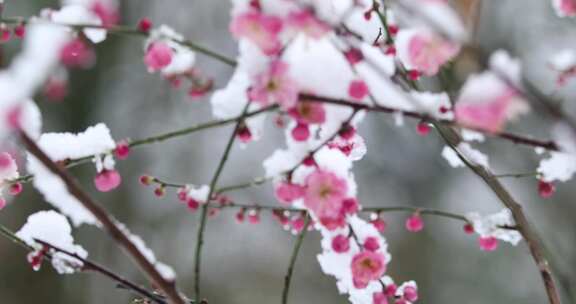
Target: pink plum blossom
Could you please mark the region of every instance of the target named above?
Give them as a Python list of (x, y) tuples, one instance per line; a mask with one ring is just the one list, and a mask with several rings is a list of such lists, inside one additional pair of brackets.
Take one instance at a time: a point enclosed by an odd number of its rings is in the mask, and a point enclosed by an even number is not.
[(358, 212), (359, 206), (358, 201), (354, 198), (346, 198), (348, 199), (344, 199), (342, 203), (343, 205), (342, 207), (344, 212), (348, 214), (355, 214)]
[(310, 174), (306, 179), (306, 192), (304, 196), (304, 205), (312, 211), (319, 218), (321, 223), (330, 229), (344, 225), (345, 215), (343, 211), (343, 201), (346, 197), (346, 193), (348, 188), (347, 184), (345, 180), (330, 172), (318, 170)]
[(478, 243), (480, 247), (481, 250), (489, 252), (491, 251), (495, 251), (497, 249), (498, 245), (498, 239), (492, 236), (483, 236), (478, 239)]
[(344, 235), (341, 235), (341, 234), (334, 237), (331, 244), (333, 250), (338, 253), (343, 253), (347, 252), (350, 248), (350, 242), (349, 238)]
[(118, 7), (111, 1), (101, 0), (97, 0), (92, 3), (91, 11), (99, 17), (104, 27), (109, 27), (113, 26), (117, 24), (119, 20), (119, 16)]
[(287, 18), (287, 25), (305, 34), (310, 37), (315, 39), (319, 39), (323, 37), (331, 29), (329, 25), (317, 19), (311, 11), (305, 9), (299, 11), (290, 13)]
[(485, 72), (481, 74), (470, 76), (463, 87), (457, 101), (454, 111), (456, 121), (460, 124), (472, 128), (480, 129), (488, 132), (497, 133), (503, 129), (507, 121), (527, 112), (529, 109), (527, 102), (520, 97), (516, 90), (500, 79), (500, 77), (490, 72)]
[(394, 297), (398, 288), (396, 284), (392, 283), (392, 284), (387, 285), (384, 291), (385, 295), (388, 297)]
[(11, 37), (11, 32), (9, 28), (3, 24), (1, 25), (0, 26), (0, 41), (1, 43), (5, 43), (9, 41)]
[(21, 39), (23, 39), (25, 35), (26, 29), (26, 28), (25, 24), (20, 24), (15, 27), (14, 27), (13, 31), (15, 36)]
[(270, 65), (268, 69), (255, 77), (253, 86), (249, 92), (249, 96), (251, 100), (265, 106), (276, 103), (280, 105), (283, 109), (288, 110), (296, 106), (298, 99), (298, 87), (288, 73), (289, 66), (284, 62), (279, 60), (275, 60)]
[(387, 304), (389, 303), (386, 295), (382, 292), (374, 292), (372, 298), (373, 298), (372, 303), (373, 304)]
[(403, 296), (406, 300), (410, 302), (414, 302), (418, 300), (418, 291), (416, 287), (414, 286), (406, 286), (403, 291)]
[(350, 97), (356, 100), (361, 100), (365, 98), (368, 95), (369, 91), (368, 87), (364, 81), (362, 80), (354, 80), (349, 84), (348, 93)]
[(95, 62), (95, 57), (94, 53), (92, 49), (83, 39), (79, 38), (75, 38), (68, 42), (61, 50), (60, 55), (60, 59), (63, 64), (68, 67), (73, 68), (87, 68), (91, 66)]
[(295, 200), (303, 197), (305, 192), (305, 188), (299, 185), (286, 182), (280, 182), (276, 187), (274, 192), (276, 197), (281, 203), (290, 204)]
[(163, 42), (152, 42), (148, 47), (145, 55), (144, 60), (149, 72), (154, 72), (160, 70), (169, 65), (172, 61), (174, 54), (173, 49)]
[(376, 237), (369, 237), (367, 238), (366, 238), (363, 245), (365, 250), (372, 251), (377, 251), (380, 247), (378, 240)]
[(458, 54), (460, 47), (445, 39), (438, 35), (427, 30), (406, 30), (400, 32), (396, 41), (396, 48), (400, 59), (409, 70), (416, 70), (427, 76), (432, 76), (438, 73), (440, 67), (452, 59)]
[(357, 48), (350, 48), (344, 52), (344, 55), (346, 59), (350, 65), (354, 65), (360, 62), (364, 59), (364, 56), (361, 50)]
[(51, 77), (45, 82), (43, 90), (43, 95), (51, 101), (58, 102), (63, 100), (68, 94), (68, 83), (67, 79), (63, 79), (56, 77)]
[(308, 102), (304, 100), (300, 100), (295, 107), (289, 110), (289, 114), (299, 122), (307, 124), (321, 124), (325, 122), (326, 118), (326, 112), (323, 104), (315, 102)]
[(252, 10), (239, 14), (233, 17), (230, 27), (231, 33), (237, 38), (245, 38), (247, 39), (259, 47), (264, 54), (269, 55), (273, 55), (278, 53), (282, 46), (279, 35), (283, 28), (283, 22), (279, 17), (266, 15), (259, 11)]
[(544, 180), (539, 180), (538, 183), (538, 192), (541, 198), (548, 198), (552, 197), (556, 190), (556, 188), (554, 184), (550, 182), (542, 181)]
[(12, 171), (16, 169), (16, 163), (14, 159), (10, 154), (6, 152), (2, 152), (1, 154), (0, 152), (0, 177), (3, 176), (2, 172), (7, 172)]
[(143, 18), (139, 20), (138, 25), (138, 30), (145, 33), (148, 33), (151, 29), (153, 25), (152, 21), (147, 17), (143, 17)]
[(424, 223), (421, 217), (418, 213), (414, 213), (416, 214), (411, 215), (406, 221), (405, 225), (407, 230), (411, 232), (417, 232), (421, 231), (424, 227)]
[(115, 154), (118, 159), (123, 160), (127, 158), (128, 158), (130, 151), (130, 146), (127, 140), (122, 140), (118, 142), (114, 151)]
[(461, 124), (469, 127), (478, 128), (486, 131), (495, 133), (501, 131), (509, 117), (510, 110), (515, 104), (517, 95), (515, 91), (511, 89), (509, 89), (493, 99), (485, 102), (470, 103), (462, 102), (457, 103), (455, 107), (455, 111), (456, 120)]
[(385, 221), (381, 218), (379, 218), (372, 220), (370, 223), (381, 233), (383, 233), (386, 229), (387, 225)]
[(116, 188), (120, 185), (121, 181), (121, 177), (117, 170), (104, 170), (97, 174), (94, 180), (94, 183), (97, 189), (102, 192), (108, 192)]
[(362, 289), (368, 286), (371, 281), (380, 279), (386, 271), (386, 265), (384, 255), (378, 252), (366, 251), (362, 251), (354, 256), (351, 263), (353, 283), (355, 288)]
[(15, 196), (20, 194), (22, 192), (23, 188), (23, 187), (22, 183), (15, 183), (10, 186), (9, 191), (10, 194)]
[(552, 0), (555, 8), (558, 15), (562, 17), (569, 17), (576, 16), (576, 1), (574, 0)]
[(421, 122), (417, 124), (416, 130), (419, 136), (427, 136), (430, 132), (431, 128), (429, 124), (425, 122)]
[(251, 141), (252, 139), (252, 134), (250, 130), (246, 125), (241, 125), (243, 126), (240, 126), (237, 132), (237, 136), (242, 143), (247, 143)]
[(310, 174), (306, 179), (306, 191), (304, 195), (304, 204), (310, 209), (319, 217), (337, 217), (340, 215), (342, 207), (342, 201), (346, 198), (347, 186), (346, 181), (333, 173), (321, 170), (317, 170)]
[(295, 141), (306, 141), (310, 136), (310, 132), (309, 128), (307, 124), (299, 123), (292, 129), (291, 133), (293, 135), (292, 136)]

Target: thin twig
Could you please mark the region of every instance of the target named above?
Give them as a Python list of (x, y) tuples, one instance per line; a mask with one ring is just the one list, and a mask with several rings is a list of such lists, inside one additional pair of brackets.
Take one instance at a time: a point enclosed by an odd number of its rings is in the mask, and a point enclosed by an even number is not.
[(539, 270), (544, 283), (550, 304), (559, 304), (561, 303), (549, 264), (544, 254), (544, 247), (537, 234), (532, 228), (523, 211), (522, 207), (511, 195), (498, 180), (495, 176), (482, 166), (474, 164), (467, 160), (460, 152), (457, 148), (459, 141), (458, 134), (453, 130), (440, 124), (435, 124), (436, 128), (449, 146), (453, 149), (464, 163), (490, 187), (504, 205), (510, 210), (515, 221), (519, 232), (523, 237), (528, 245), (532, 256)]
[[(223, 120), (216, 120), (204, 123), (203, 123), (177, 130), (148, 137), (134, 140), (130, 140), (128, 144), (131, 148), (145, 145), (158, 143), (167, 140), (191, 134), (199, 131), (224, 126), (239, 120), (265, 113), (274, 110), (278, 108), (275, 104), (261, 109), (250, 112), (245, 115)], [(83, 164), (91, 162), (95, 155), (93, 155), (67, 161), (64, 166), (67, 168), (71, 168)], [(24, 183), (29, 182), (33, 179), (33, 175), (30, 174), (8, 181), (9, 184), (18, 183)]]
[[(412, 111), (401, 110), (380, 105), (373, 105), (359, 104), (349, 100), (325, 97), (308, 94), (302, 94), (301, 99), (311, 102), (319, 102), (345, 106), (360, 110), (364, 110), (370, 112), (377, 112), (393, 114), (398, 113), (406, 117), (428, 121), (432, 119), (430, 115)], [(529, 138), (524, 136), (506, 132), (488, 132), (487, 130), (476, 128), (470, 126), (458, 125), (457, 122), (450, 120), (438, 120), (441, 124), (452, 126), (456, 126), (480, 132), (490, 136), (493, 136), (508, 140), (516, 144), (521, 144), (536, 147), (540, 147), (549, 150), (557, 151), (558, 149), (557, 145), (552, 141), (546, 141)]]
[[(1, 18), (0, 22), (8, 24), (46, 24), (67, 27), (78, 31), (85, 29), (101, 29), (105, 30), (109, 33), (119, 35), (123, 35), (138, 36), (146, 38), (149, 34), (132, 27), (119, 25), (115, 26), (109, 26), (86, 24), (69, 24), (40, 19), (27, 19), (20, 17), (8, 17), (6, 18)], [(237, 64), (235, 60), (201, 45), (189, 40), (172, 39), (172, 41), (196, 51), (230, 66), (234, 66)]]
[(282, 293), (282, 304), (288, 304), (288, 297), (289, 291), (297, 257), (302, 245), (305, 236), (308, 229), (308, 225), (310, 220), (310, 216), (306, 213), (303, 230), (299, 234), (297, 238), (291, 255), (289, 264), (287, 272), (285, 276), (284, 283), (284, 287)]
[[(154, 295), (145, 289), (115, 273), (103, 266), (62, 249), (41, 240), (34, 239), (36, 242), (72, 257), (82, 262), (84, 266), (82, 270), (91, 270), (100, 273), (105, 276), (120, 284), (126, 288), (132, 290), (140, 295), (148, 298), (160, 304), (165, 304), (165, 301), (158, 299), (159, 295)], [(12, 241), (19, 246), (31, 252), (37, 250), (28, 244), (15, 234), (14, 232), (0, 224), (0, 234)], [(44, 257), (48, 260), (52, 259), (52, 255), (48, 254)]]
[[(200, 301), (200, 274), (202, 248), (204, 241), (204, 232), (206, 227), (208, 207), (214, 193), (216, 185), (231, 151), (235, 139), (242, 123), (244, 123), (242, 119), (238, 120), (232, 133), (227, 143), (224, 151), (210, 184), (210, 188), (207, 200), (202, 206), (199, 227), (197, 233), (196, 247), (195, 252), (195, 265), (194, 269), (195, 279), (194, 285), (195, 297), (196, 302)], [(247, 103), (243, 110), (241, 117), (245, 116), (248, 110), (250, 103)]]
[(163, 291), (171, 303), (176, 304), (184, 304), (185, 302), (176, 289), (175, 282), (167, 280), (163, 277), (153, 264), (151, 263), (118, 225), (111, 215), (85, 192), (82, 189), (78, 183), (65, 169), (58, 165), (49, 158), (28, 135), (21, 131), (19, 136), (29, 152), (54, 174), (60, 177), (65, 184), (70, 194), (76, 198), (86, 209), (92, 213), (102, 226), (136, 263), (140, 268), (157, 287)]
[(158, 295), (152, 293), (140, 286), (132, 282), (117, 274), (103, 266), (89, 260), (83, 258), (76, 254), (63, 249), (56, 246), (47, 242), (41, 240), (35, 239), (34, 241), (42, 245), (62, 253), (82, 262), (82, 271), (92, 271), (97, 272), (107, 277), (121, 285), (129, 289), (134, 291), (143, 296), (159, 304), (165, 304), (166, 302)]

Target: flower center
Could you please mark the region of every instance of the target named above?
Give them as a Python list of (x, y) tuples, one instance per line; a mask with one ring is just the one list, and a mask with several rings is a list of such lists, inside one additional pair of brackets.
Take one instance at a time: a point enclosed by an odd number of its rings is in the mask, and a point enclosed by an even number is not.
[(329, 196), (330, 196), (332, 192), (332, 188), (328, 185), (325, 185), (325, 184), (321, 186), (318, 192), (320, 198), (325, 199)]

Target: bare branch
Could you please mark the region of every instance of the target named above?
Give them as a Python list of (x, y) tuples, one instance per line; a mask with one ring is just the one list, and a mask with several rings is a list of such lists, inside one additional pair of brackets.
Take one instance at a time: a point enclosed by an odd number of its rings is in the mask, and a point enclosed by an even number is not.
[(110, 214), (86, 193), (69, 173), (50, 159), (46, 153), (40, 149), (36, 143), (23, 132), (21, 130), (20, 137), (27, 150), (54, 174), (60, 177), (66, 185), (68, 191), (88, 210), (96, 217), (103, 227), (110, 235), (125, 251), (156, 286), (164, 292), (171, 303), (176, 304), (184, 304), (185, 302), (180, 295), (177, 290), (174, 282), (166, 280), (149, 260), (142, 253), (119, 226)]

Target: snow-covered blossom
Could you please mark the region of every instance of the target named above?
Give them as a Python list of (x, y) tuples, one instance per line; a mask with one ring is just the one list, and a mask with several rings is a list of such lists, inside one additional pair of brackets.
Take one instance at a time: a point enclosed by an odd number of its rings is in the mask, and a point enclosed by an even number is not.
[(309, 124), (321, 124), (325, 122), (326, 118), (326, 112), (325, 108), (323, 104), (318, 102), (311, 102), (304, 100), (300, 100), (296, 105), (296, 106), (289, 111), (289, 114), (300, 123)]
[(490, 72), (485, 72), (481, 74), (470, 76), (462, 89), (455, 108), (455, 115), (458, 123), (471, 128), (475, 128), (490, 132), (498, 132), (503, 129), (507, 121), (527, 112), (529, 108), (526, 102), (520, 97), (516, 91), (505, 83), (496, 75)]
[(571, 17), (576, 16), (576, 1), (574, 0), (552, 0), (552, 4), (555, 10), (557, 15), (560, 17)]
[(199, 204), (203, 204), (207, 202), (208, 202), (208, 196), (210, 192), (210, 187), (207, 185), (202, 185), (198, 186), (192, 185), (188, 185), (188, 190), (186, 194), (188, 204), (190, 204), (190, 200), (192, 200), (198, 203)]
[(260, 48), (263, 53), (267, 55), (273, 55), (280, 51), (282, 46), (281, 44), (279, 35), (284, 25), (282, 19), (276, 16), (268, 15), (256, 10), (252, 10), (233, 16), (230, 28), (231, 33), (238, 39), (243, 38), (248, 40)]
[(396, 48), (398, 53), (398, 57), (408, 70), (416, 70), (427, 76), (433, 76), (438, 73), (440, 67), (456, 56), (460, 50), (459, 46), (426, 29), (408, 29), (399, 31), (396, 41)]
[(424, 27), (429, 28), (444, 36), (448, 37), (452, 40), (458, 42), (465, 42), (469, 39), (469, 34), (466, 29), (463, 22), (456, 11), (450, 5), (448, 1), (438, 0), (403, 0), (396, 8), (396, 12), (400, 21), (408, 24), (414, 27)]
[[(46, 133), (41, 136), (38, 142), (39, 147), (55, 162), (70, 159), (76, 159), (90, 156), (110, 154), (114, 149), (116, 144), (111, 136), (108, 128), (103, 124), (99, 124), (90, 127), (84, 132), (78, 134), (66, 133)], [(96, 220), (92, 214), (82, 206), (80, 202), (69, 193), (67, 188), (63, 181), (44, 166), (33, 155), (28, 155), (28, 171), (35, 175), (33, 182), (35, 188), (41, 193), (47, 201), (71, 219), (75, 227), (84, 223), (93, 224), (97, 224)], [(112, 166), (104, 160), (101, 167), (97, 168), (101, 172), (105, 169), (111, 170)]]
[(304, 196), (304, 205), (312, 211), (320, 220), (322, 224), (326, 225), (330, 229), (344, 225), (344, 218), (345, 214), (342, 211), (343, 201), (346, 197), (347, 191), (347, 186), (346, 181), (340, 178), (336, 175), (330, 172), (322, 171), (318, 170), (309, 175), (306, 179), (306, 190)]
[(517, 245), (522, 238), (519, 232), (510, 228), (514, 227), (516, 224), (509, 209), (504, 209), (499, 212), (494, 214), (483, 216), (474, 212), (466, 215), (467, 220), (471, 223), (476, 233), (482, 238), (487, 248), (491, 247), (493, 242), (487, 239), (489, 236), (512, 244), (513, 245)]
[(317, 39), (321, 38), (325, 35), (331, 30), (330, 26), (320, 20), (317, 19), (311, 11), (305, 9), (295, 12), (291, 12), (288, 16), (286, 21), (287, 25), (296, 31), (304, 34), (312, 38)]
[(105, 27), (109, 27), (117, 24), (119, 20), (119, 4), (117, 0), (62, 0), (64, 7), (71, 6), (80, 6), (86, 9), (91, 13), (95, 15), (99, 20), (101, 25)]
[(188, 47), (181, 45), (185, 38), (167, 25), (162, 25), (151, 31), (149, 36), (144, 45), (144, 53), (145, 51), (144, 61), (148, 68), (149, 73), (160, 71), (163, 76), (167, 78), (176, 77), (183, 75), (187, 75), (191, 73), (196, 61), (196, 54)]
[(294, 184), (287, 182), (279, 182), (275, 187), (275, 196), (278, 200), (280, 202), (288, 204), (292, 203), (295, 200), (303, 197), (305, 193), (305, 188), (302, 186)]
[(298, 100), (298, 88), (295, 82), (289, 75), (289, 68), (288, 64), (282, 61), (276, 60), (270, 63), (269, 69), (256, 76), (255, 80), (249, 94), (251, 100), (265, 106), (272, 104), (278, 104), (283, 108), (287, 110), (293, 108), (296, 104)]
[(369, 93), (369, 89), (365, 82), (361, 80), (353, 80), (349, 85), (348, 90), (348, 94), (352, 99), (357, 100), (361, 100), (365, 98)]
[[(317, 256), (323, 272), (336, 278), (339, 293), (348, 293), (350, 301), (355, 304), (373, 303), (373, 294), (377, 292), (384, 292), (381, 285), (388, 286), (394, 285), (392, 279), (384, 274), (391, 259), (386, 241), (372, 225), (355, 216), (351, 216), (348, 221), (351, 226), (332, 231), (320, 228), (322, 235), (322, 245), (323, 253)], [(373, 251), (365, 250), (357, 245), (359, 244), (372, 243)], [(355, 237), (349, 237), (349, 228), (353, 229)]]
[(367, 287), (370, 282), (378, 279), (385, 273), (386, 269), (385, 257), (381, 253), (372, 251), (362, 251), (356, 254), (352, 259), (351, 265), (354, 287), (360, 289)]
[(576, 153), (558, 152), (550, 152), (550, 157), (542, 160), (539, 165), (537, 169), (538, 173), (542, 175), (544, 181), (548, 182), (557, 181), (565, 182), (571, 179), (576, 172)]
[(19, 174), (17, 164), (12, 155), (6, 152), (0, 152), (0, 211), (6, 204), (6, 202), (2, 195), (3, 190), (6, 185), (8, 181), (19, 177)]
[[(98, 26), (103, 25), (102, 19), (88, 7), (80, 4), (70, 4), (64, 6), (59, 10), (51, 12), (49, 16), (51, 20), (57, 23), (69, 25), (91, 25)], [(93, 43), (100, 43), (106, 39), (107, 34), (106, 29), (88, 28), (83, 30), (84, 35)]]
[(403, 302), (405, 303), (412, 303), (417, 301), (419, 297), (418, 296), (418, 289), (417, 285), (415, 281), (409, 281), (404, 283), (397, 288), (395, 292), (395, 296), (400, 299), (405, 301)]
[(172, 61), (173, 54), (173, 50), (166, 43), (160, 42), (154, 42), (149, 45), (145, 55), (144, 60), (149, 72), (159, 71), (169, 65)]
[(576, 76), (576, 51), (572, 49), (565, 49), (558, 52), (549, 60), (549, 64), (552, 70), (558, 73), (557, 82), (558, 85), (561, 86), (565, 85), (568, 80), (569, 79)]
[(451, 105), (449, 96), (445, 93), (436, 93), (421, 91), (411, 91), (410, 94), (415, 104), (413, 106), (420, 111), (438, 119), (453, 119), (454, 115), (451, 109), (452, 105)]
[[(38, 252), (45, 248), (35, 240), (42, 241), (77, 255), (82, 258), (86, 258), (89, 254), (82, 246), (74, 244), (74, 240), (71, 234), (72, 229), (66, 217), (54, 211), (40, 211), (29, 216), (26, 223), (16, 234), (20, 238), (33, 248)], [(47, 251), (51, 254), (52, 266), (61, 274), (68, 274), (73, 273), (81, 268), (82, 262), (75, 258), (51, 249)]]
[(31, 24), (28, 28), (28, 32), (25, 38), (22, 52), (16, 57), (8, 68), (0, 72), (0, 91), (4, 93), (0, 97), (0, 141), (15, 128), (21, 128), (32, 137), (36, 137), (39, 131), (40, 121), (40, 115), (35, 105), (30, 101), (30, 97), (34, 95), (36, 89), (40, 87), (57, 64), (62, 47), (68, 42), (69, 35), (64, 28), (43, 24)]

